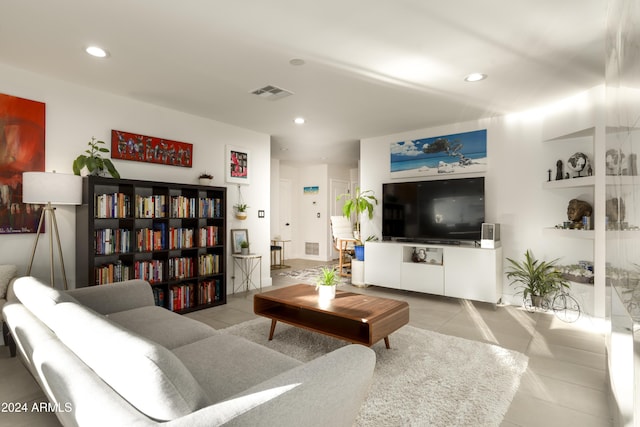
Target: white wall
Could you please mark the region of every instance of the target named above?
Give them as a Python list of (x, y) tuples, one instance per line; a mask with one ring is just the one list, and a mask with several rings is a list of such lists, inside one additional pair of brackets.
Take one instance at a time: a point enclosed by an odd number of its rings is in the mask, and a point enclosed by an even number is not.
[[(584, 259), (594, 261), (593, 241), (585, 240), (586, 244), (579, 240), (545, 235), (543, 229), (565, 221), (567, 204), (571, 198), (577, 197), (593, 202), (592, 190), (579, 195), (580, 190), (573, 189), (553, 191), (545, 190), (541, 186), (547, 179), (547, 170), (551, 168), (555, 172), (556, 159), (566, 160), (574, 148), (565, 146), (560, 149), (549, 142), (543, 142), (543, 127), (545, 114), (557, 114), (559, 109), (580, 111), (585, 100), (582, 96), (571, 100), (529, 113), (454, 124), (365, 139), (361, 140), (360, 179), (362, 189), (375, 191), (376, 195), (382, 197), (382, 183), (398, 181), (390, 177), (389, 152), (391, 142), (431, 137), (483, 129), (487, 129), (488, 170), (480, 176), (485, 176), (486, 207), (485, 212), (486, 222), (500, 223), (504, 257), (520, 259), (527, 249), (531, 249), (538, 258), (547, 259), (560, 258), (559, 264), (572, 264)], [(375, 216), (371, 222), (363, 221), (363, 235), (375, 234), (381, 235), (381, 209), (376, 209)], [(512, 303), (515, 291), (504, 278), (504, 300)], [(587, 102), (594, 102), (602, 93), (599, 87), (589, 92)], [(461, 174), (444, 176), (443, 178), (474, 176)], [(577, 141), (578, 147), (584, 147), (583, 143)], [(415, 178), (406, 180), (420, 180), (425, 178)], [(569, 125), (577, 125), (570, 120)]]
[[(237, 199), (237, 186), (230, 185), (228, 189), (228, 228), (248, 228), (252, 251), (263, 255), (263, 285), (270, 285), (269, 262), (269, 218), (257, 219), (257, 209), (270, 210), (270, 163), (263, 160), (270, 158), (270, 139), (268, 135), (136, 101), (0, 65), (0, 92), (46, 103), (46, 170), (72, 174), (71, 165), (76, 156), (86, 149), (86, 144), (92, 136), (110, 142), (110, 130), (115, 129), (192, 143), (194, 147), (193, 168), (187, 168), (114, 160), (116, 167), (123, 178), (182, 183), (197, 183), (197, 176), (206, 170), (214, 175), (213, 185), (224, 186), (224, 156), (226, 144), (249, 149), (251, 156), (251, 184), (242, 189), (243, 199), (250, 207), (248, 220), (240, 221), (233, 219), (232, 208)], [(69, 287), (75, 287), (75, 208), (62, 207), (57, 209), (57, 214)], [(25, 271), (31, 252), (34, 234), (20, 235), (0, 235), (0, 263), (16, 263), (21, 271)], [(48, 281), (48, 244), (40, 242), (32, 275)], [(232, 264), (228, 259), (228, 290), (231, 286), (230, 272)], [(60, 275), (56, 275), (56, 282), (61, 283)]]

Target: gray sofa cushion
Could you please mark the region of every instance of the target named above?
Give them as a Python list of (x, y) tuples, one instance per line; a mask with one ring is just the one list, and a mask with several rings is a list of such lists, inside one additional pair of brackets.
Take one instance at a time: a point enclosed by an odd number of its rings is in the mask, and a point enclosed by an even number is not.
[(131, 280), (96, 286), (91, 286), (69, 290), (68, 294), (72, 296), (83, 305), (88, 307), (101, 314), (105, 314), (127, 310), (143, 306), (155, 306), (150, 284), (144, 280), (134, 279)]
[(205, 390), (210, 400), (215, 403), (241, 392), (272, 377), (302, 364), (300, 361), (242, 338), (227, 334), (220, 333), (215, 336), (174, 349), (174, 353), (185, 365)]
[(50, 286), (31, 276), (26, 276), (16, 279), (13, 285), (13, 291), (22, 304), (44, 323), (49, 326), (52, 309), (58, 304), (64, 302), (77, 302), (73, 297)]
[(172, 312), (164, 308), (153, 306), (147, 306), (106, 315), (109, 319), (130, 330), (163, 346), (170, 350), (196, 341), (210, 337), (219, 333), (209, 326), (203, 323)]
[(61, 303), (54, 308), (55, 318), (51, 327), (63, 343), (119, 394), (139, 410), (153, 419), (167, 421), (186, 415), (209, 404), (205, 393), (184, 365), (177, 357), (164, 347), (137, 335), (87, 308), (74, 303)]

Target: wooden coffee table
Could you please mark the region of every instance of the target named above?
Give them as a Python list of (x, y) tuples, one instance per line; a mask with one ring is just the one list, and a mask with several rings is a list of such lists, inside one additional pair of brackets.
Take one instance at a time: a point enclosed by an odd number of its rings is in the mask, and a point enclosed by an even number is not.
[(318, 294), (313, 285), (299, 284), (254, 295), (254, 313), (272, 319), (269, 340), (273, 338), (275, 327), (278, 321), (354, 343), (371, 346), (383, 338), (387, 349), (390, 349), (389, 335), (409, 322), (409, 307), (407, 302), (336, 290), (336, 297), (325, 305), (319, 305)]

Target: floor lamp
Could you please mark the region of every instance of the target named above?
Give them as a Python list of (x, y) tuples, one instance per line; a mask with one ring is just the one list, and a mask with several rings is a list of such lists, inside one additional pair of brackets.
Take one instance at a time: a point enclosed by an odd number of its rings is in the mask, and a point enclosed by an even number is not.
[(23, 177), (23, 203), (32, 204), (44, 204), (39, 221), (30, 261), (26, 274), (30, 275), (43, 222), (48, 216), (50, 276), (51, 287), (54, 287), (53, 238), (55, 234), (64, 283), (64, 290), (68, 288), (60, 240), (56, 218), (54, 205), (80, 205), (82, 201), (82, 180), (80, 176), (50, 172), (24, 172)]

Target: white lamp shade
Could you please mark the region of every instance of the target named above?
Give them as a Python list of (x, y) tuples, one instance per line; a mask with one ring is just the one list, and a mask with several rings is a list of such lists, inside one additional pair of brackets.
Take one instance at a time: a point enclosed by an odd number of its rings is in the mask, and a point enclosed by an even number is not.
[(63, 174), (52, 172), (23, 172), (23, 195), (22, 199), (23, 203), (43, 204), (50, 203), (56, 205), (80, 205), (82, 202), (82, 177), (70, 174)]

